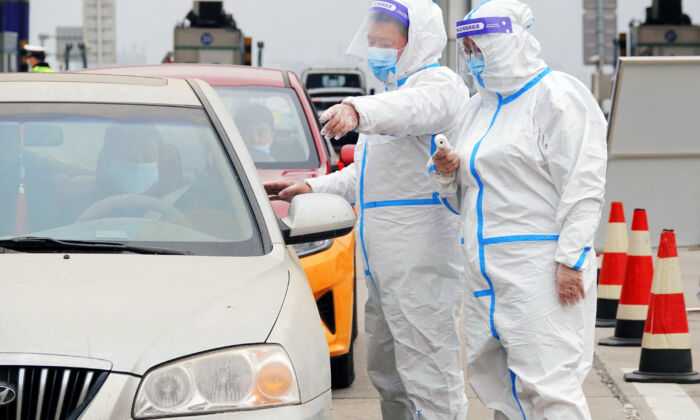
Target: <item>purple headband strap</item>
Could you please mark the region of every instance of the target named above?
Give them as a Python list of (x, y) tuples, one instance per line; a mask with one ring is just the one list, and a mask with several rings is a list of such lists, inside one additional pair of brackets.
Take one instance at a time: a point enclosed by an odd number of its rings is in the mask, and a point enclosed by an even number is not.
[(486, 17), (484, 18), (475, 18), (457, 22), (457, 38), (462, 38), (476, 35), (480, 35), (492, 33), (513, 33), (512, 23), (510, 17)]
[(409, 25), (409, 20), (408, 11), (407, 7), (396, 1), (392, 0), (380, 0), (374, 1), (370, 10), (375, 11), (381, 12), (389, 15), (395, 18), (408, 27)]

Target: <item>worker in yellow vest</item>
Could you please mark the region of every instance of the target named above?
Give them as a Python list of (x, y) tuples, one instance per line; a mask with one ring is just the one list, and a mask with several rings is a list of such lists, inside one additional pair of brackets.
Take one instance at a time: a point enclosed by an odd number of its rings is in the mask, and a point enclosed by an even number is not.
[(29, 71), (34, 73), (41, 72), (53, 72), (50, 66), (45, 61), (46, 55), (45, 48), (41, 46), (32, 45), (26, 44), (23, 49), (25, 54), (27, 58), (27, 62), (31, 68)]

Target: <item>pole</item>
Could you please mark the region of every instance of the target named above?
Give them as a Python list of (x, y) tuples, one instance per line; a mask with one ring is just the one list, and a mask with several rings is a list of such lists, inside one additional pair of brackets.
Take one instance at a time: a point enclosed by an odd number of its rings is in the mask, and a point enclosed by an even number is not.
[(598, 34), (597, 48), (599, 59), (597, 65), (597, 69), (598, 73), (600, 73), (604, 64), (605, 52), (605, 45), (604, 22), (604, 10), (603, 8), (604, 4), (604, 0), (597, 0), (597, 36)]
[(65, 46), (64, 56), (65, 62), (65, 70), (67, 71), (69, 70), (70, 62), (70, 52), (73, 48), (73, 44), (71, 43), (66, 43)]
[(82, 42), (78, 44), (78, 48), (79, 48), (83, 66), (83, 68), (87, 68), (87, 56), (85, 44)]
[(263, 65), (263, 54), (264, 42), (260, 41), (257, 42), (258, 52), (258, 67), (262, 67)]
[(98, 67), (102, 67), (103, 51), (102, 52), (103, 47), (102, 42), (102, 0), (96, 0), (96, 8), (97, 30), (97, 55)]

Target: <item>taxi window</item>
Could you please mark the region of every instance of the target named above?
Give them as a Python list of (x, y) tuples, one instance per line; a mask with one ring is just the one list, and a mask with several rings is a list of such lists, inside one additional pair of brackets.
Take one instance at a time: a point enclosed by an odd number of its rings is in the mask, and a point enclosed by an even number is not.
[(314, 169), (321, 166), (316, 145), (309, 127), (309, 122), (294, 91), (290, 89), (266, 87), (234, 87), (214, 86), (216, 90), (230, 113), (258, 169)]

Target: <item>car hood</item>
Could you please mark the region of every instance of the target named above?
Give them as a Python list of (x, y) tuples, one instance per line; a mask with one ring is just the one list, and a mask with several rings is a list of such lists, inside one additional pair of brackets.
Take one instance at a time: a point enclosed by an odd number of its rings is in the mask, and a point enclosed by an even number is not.
[(265, 342), (282, 307), (289, 280), (289, 274), (284, 265), (284, 249), (276, 247), (270, 255), (252, 258), (176, 256), (152, 256), (121, 254), (71, 254), (67, 260), (63, 254), (0, 254), (0, 289), (4, 298), (0, 310), (0, 352), (52, 354), (101, 359), (111, 362), (113, 370), (141, 375), (152, 366), (187, 355), (234, 345)]

